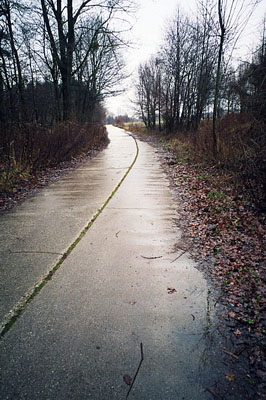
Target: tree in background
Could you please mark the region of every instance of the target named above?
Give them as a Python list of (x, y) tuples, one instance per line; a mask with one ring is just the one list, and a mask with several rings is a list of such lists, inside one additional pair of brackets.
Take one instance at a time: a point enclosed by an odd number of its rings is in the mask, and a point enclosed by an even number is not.
[(159, 89), (160, 81), (160, 73), (158, 59), (151, 58), (148, 62), (140, 66), (138, 72), (138, 77), (139, 81), (137, 87), (137, 103), (140, 107), (142, 119), (148, 129), (155, 129), (156, 127), (157, 112), (160, 110), (160, 87)]
[[(73, 79), (76, 74), (81, 77), (89, 57), (94, 64), (92, 67), (98, 68), (99, 64), (95, 66), (95, 61), (94, 57), (101, 44), (106, 49), (106, 41), (109, 45), (108, 49), (112, 55), (116, 50), (117, 41), (114, 40), (115, 33), (110, 26), (110, 21), (119, 10), (120, 13), (125, 4), (124, 0), (105, 2), (100, 0), (93, 3), (89, 0), (82, 1), (77, 7), (73, 8), (73, 0), (68, 0), (62, 3), (62, 0), (53, 1), (41, 0), (43, 18), (49, 41), (53, 58), (57, 64), (62, 84), (63, 114), (63, 119), (66, 120), (70, 118), (73, 111)], [(79, 55), (75, 57), (75, 66), (74, 63), (74, 55), (79, 51)], [(91, 90), (92, 98), (94, 95), (92, 86)], [(99, 71), (93, 71), (94, 74)], [(105, 35), (106, 39), (102, 40)], [(101, 43), (99, 38), (101, 35)], [(100, 64), (102, 68), (104, 64)], [(86, 14), (86, 19), (83, 18)]]
[[(243, 110), (244, 104), (244, 98), (248, 98), (244, 87), (237, 91), (237, 71), (230, 63), (232, 53), (241, 34), (248, 20), (258, 1), (236, 0), (203, 0), (198, 2), (197, 19), (190, 19), (179, 10), (169, 23), (165, 33), (165, 38), (157, 55), (139, 67), (138, 76), (138, 82), (136, 86), (137, 98), (141, 117), (147, 127), (153, 130), (157, 125), (163, 124), (166, 131), (171, 132), (194, 130), (196, 133), (203, 117), (212, 117), (212, 149), (214, 160), (217, 155), (218, 142), (217, 137), (217, 119), (223, 115)], [(241, 78), (247, 85), (263, 85), (263, 73), (256, 60), (249, 69), (242, 67), (243, 72)], [(264, 43), (258, 53), (261, 61), (263, 59)], [(259, 79), (261, 84), (255, 83), (254, 79)]]
[[(266, 114), (266, 68), (265, 21), (259, 45), (256, 50), (237, 66), (233, 61), (232, 55), (238, 41), (258, 1), (240, 0), (203, 0), (198, 3), (197, 17), (193, 19), (188, 18), (179, 11), (168, 24), (165, 33), (165, 39), (154, 57), (139, 67), (138, 81), (136, 87), (139, 114), (147, 127), (154, 129), (162, 125), (165, 131), (177, 136), (176, 147), (180, 142), (185, 144), (189, 154), (194, 159), (199, 157), (235, 172), (241, 179), (244, 186), (260, 206), (265, 204), (266, 178), (265, 154), (266, 148), (265, 132)], [(155, 60), (160, 60), (159, 69), (160, 85), (156, 85), (157, 80)], [(207, 119), (203, 124), (201, 119)]]
[(240, 106), (242, 111), (249, 112), (256, 117), (256, 119), (266, 122), (266, 112), (265, 114), (266, 106), (266, 23), (264, 19), (260, 42), (256, 49), (250, 62), (247, 62), (240, 64), (237, 79), (236, 77), (234, 89), (240, 100)]
[(124, 76), (122, 51), (127, 44), (123, 37), (124, 33), (130, 26), (127, 18), (134, 5), (132, 0), (22, 0), (0, 0), (0, 149), (1, 153), (0, 168), (0, 191), (12, 189), (14, 182), (23, 178), (24, 174), (31, 173), (35, 174), (37, 170), (85, 153), (95, 146), (100, 147), (107, 142), (107, 135), (103, 125), (105, 121), (105, 111), (102, 104), (105, 98), (118, 92), (117, 86)]
[(139, 67), (137, 90), (137, 102), (140, 108), (142, 119), (147, 127), (154, 129), (158, 121), (159, 129), (163, 123), (166, 131), (188, 130), (192, 128), (196, 131), (208, 104), (213, 85), (213, 75), (216, 50), (215, 41), (210, 28), (211, 24), (207, 14), (194, 21), (190, 20), (179, 11), (178, 11), (167, 29), (162, 47), (156, 57), (152, 58), (146, 63)]
[(75, 102), (74, 107), (75, 113), (81, 121), (86, 115), (93, 114), (94, 106), (108, 96), (118, 93), (116, 87), (124, 77), (123, 70), (124, 65), (122, 57), (119, 53), (123, 46), (115, 34), (111, 33), (107, 29), (102, 27), (102, 19), (98, 17), (92, 21), (90, 20), (85, 20), (80, 31), (80, 36), (78, 44), (75, 49), (74, 56), (74, 69), (72, 85)]
[(22, 7), (19, 3), (9, 0), (3, 0), (0, 4), (0, 20), (1, 42), (1, 57), (0, 72), (2, 84), (2, 98), (6, 99), (5, 92), (9, 93), (8, 99), (9, 107), (1, 113), (2, 117), (2, 120), (6, 120), (10, 118), (14, 119), (15, 118), (20, 120), (26, 112), (25, 99), (25, 84), (23, 74), (23, 69), (21, 55), (18, 50), (21, 46), (21, 37), (15, 33), (14, 22), (17, 21), (21, 13), (26, 13), (27, 11), (26, 7)]

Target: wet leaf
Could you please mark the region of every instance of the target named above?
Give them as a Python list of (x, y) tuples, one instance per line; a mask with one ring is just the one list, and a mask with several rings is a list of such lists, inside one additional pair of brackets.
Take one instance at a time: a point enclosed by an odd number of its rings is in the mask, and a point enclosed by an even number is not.
[(235, 381), (236, 376), (233, 374), (225, 374), (226, 379), (228, 379), (230, 381)]
[(130, 386), (132, 382), (132, 378), (128, 375), (127, 374), (123, 376), (123, 381), (124, 381), (126, 385)]
[(174, 288), (168, 287), (167, 290), (168, 290), (168, 294), (172, 294), (176, 292), (176, 289)]
[(235, 312), (230, 311), (228, 314), (230, 316), (228, 317), (235, 318), (236, 315)]

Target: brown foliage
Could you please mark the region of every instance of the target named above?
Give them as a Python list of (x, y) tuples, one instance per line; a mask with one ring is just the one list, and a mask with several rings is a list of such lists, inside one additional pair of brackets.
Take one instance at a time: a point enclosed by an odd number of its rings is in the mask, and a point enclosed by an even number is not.
[(80, 124), (76, 122), (62, 122), (51, 128), (36, 124), (28, 123), (18, 125), (12, 124), (0, 125), (0, 147), (1, 151), (0, 174), (0, 191), (10, 190), (15, 183), (24, 177), (30, 175), (35, 174), (39, 171), (48, 167), (55, 166), (63, 161), (67, 161), (88, 151), (98, 147), (107, 142), (107, 134), (105, 129), (102, 125), (96, 124)]
[[(220, 119), (218, 127), (218, 165), (235, 173), (241, 178), (242, 182), (246, 188), (253, 196), (257, 203), (265, 209), (266, 203), (266, 160), (265, 156), (266, 144), (265, 127), (264, 123), (253, 119), (250, 115), (232, 114)], [(206, 159), (210, 158), (211, 130), (210, 124), (206, 123), (201, 126), (195, 141), (194, 151), (201, 153)], [(204, 138), (205, 147), (202, 146), (202, 138)]]
[(219, 169), (226, 171), (233, 175), (237, 184), (241, 184), (245, 189), (253, 198), (258, 206), (264, 209), (266, 208), (266, 159), (265, 155), (266, 147), (265, 124), (256, 120), (249, 115), (245, 114), (231, 114), (219, 120), (217, 128), (218, 138), (218, 152), (217, 159), (214, 164), (212, 150), (212, 120), (203, 120), (197, 132), (181, 133), (175, 134), (170, 141), (170, 146), (178, 156), (181, 151), (183, 159), (184, 158), (205, 164), (213, 165)]

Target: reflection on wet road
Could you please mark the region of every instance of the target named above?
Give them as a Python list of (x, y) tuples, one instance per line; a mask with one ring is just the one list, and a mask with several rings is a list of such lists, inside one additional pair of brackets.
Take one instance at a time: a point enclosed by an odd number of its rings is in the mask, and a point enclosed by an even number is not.
[(104, 203), (123, 176), (134, 159), (136, 150), (135, 142), (128, 136), (117, 130), (115, 135), (111, 135), (111, 142), (108, 147), (95, 158), (85, 163), (76, 170), (69, 173), (59, 181), (41, 190), (38, 195), (26, 201), (22, 205), (0, 217), (0, 241), (1, 245), (0, 252), (0, 322), (21, 298), (50, 268), (66, 250), (77, 237), (87, 223)]
[[(147, 144), (139, 142), (139, 154), (136, 163), (121, 186), (83, 238), (50, 281), (34, 299), (4, 338), (1, 345), (1, 364), (6, 366), (2, 372), (3, 385), (1, 398), (32, 399), (125, 399), (128, 388), (122, 378), (127, 374), (133, 377), (140, 359), (140, 342), (144, 345), (144, 360), (129, 397), (141, 400), (212, 399), (211, 394), (205, 390), (214, 380), (220, 367), (218, 360), (215, 369), (210, 361), (210, 327), (212, 320), (207, 282), (196, 268), (194, 262), (185, 253), (180, 258), (174, 247), (181, 235), (174, 223), (175, 213), (174, 200), (154, 149)], [(41, 193), (39, 200), (33, 198), (30, 204), (10, 218), (19, 218), (19, 212), (34, 215), (35, 208), (39, 203), (44, 210), (47, 204), (52, 204), (46, 217), (54, 221), (53, 239), (49, 243), (48, 219), (42, 223), (47, 237), (47, 243), (38, 242), (38, 233), (32, 240), (36, 249), (41, 245), (48, 250), (63, 252), (61, 238), (65, 230), (75, 232), (88, 221), (88, 211), (100, 207), (120, 180), (135, 157), (136, 151), (135, 141), (121, 130), (109, 127), (111, 146), (97, 158), (56, 184)], [(32, 222), (28, 221), (26, 231), (32, 232)], [(15, 237), (12, 243), (12, 250), (18, 247)], [(68, 229), (64, 224), (70, 216)], [(27, 248), (21, 243), (20, 248)], [(71, 219), (72, 212), (76, 217)]]

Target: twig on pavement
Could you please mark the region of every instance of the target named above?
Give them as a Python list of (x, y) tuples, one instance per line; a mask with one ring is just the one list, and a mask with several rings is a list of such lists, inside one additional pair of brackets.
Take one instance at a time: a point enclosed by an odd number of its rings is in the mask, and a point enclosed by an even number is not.
[(177, 257), (172, 261), (170, 262), (173, 263), (174, 262), (184, 255), (192, 246), (189, 246), (188, 248), (181, 252), (178, 256), (179, 257)]
[(142, 258), (147, 259), (158, 259), (163, 257), (161, 256), (149, 257), (143, 256), (141, 255)]
[(141, 342), (140, 345), (141, 357), (139, 365), (133, 379), (126, 396), (126, 398), (127, 400), (130, 393), (135, 381), (140, 369), (142, 363), (144, 359), (143, 346), (143, 345)]

